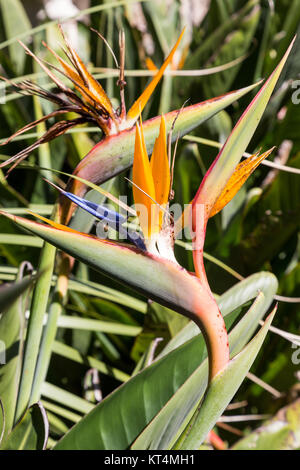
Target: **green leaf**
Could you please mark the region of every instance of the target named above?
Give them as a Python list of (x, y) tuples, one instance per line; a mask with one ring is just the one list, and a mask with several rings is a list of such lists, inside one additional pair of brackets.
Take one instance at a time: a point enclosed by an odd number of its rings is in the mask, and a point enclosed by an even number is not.
[(20, 419), (28, 406), (36, 364), (38, 358), (40, 342), (43, 329), (43, 323), (50, 289), (56, 251), (55, 246), (45, 243), (42, 249), (39, 264), (39, 269), (43, 274), (39, 279), (36, 285), (33, 293), (30, 311), (30, 315), (28, 324), (24, 346), (24, 360), (22, 366), (17, 404), (16, 409), (16, 419)]
[[(41, 31), (46, 30), (49, 26), (54, 24), (58, 24), (58, 20), (54, 20), (45, 22), (33, 28), (20, 32), (19, 31), (18, 27), (13, 31), (18, 33), (0, 44), (0, 49), (2, 49), (13, 44), (19, 40), (24, 38), (29, 37)], [(73, 20), (77, 18), (81, 17), (85, 15), (89, 15), (97, 12), (125, 5), (132, 2), (142, 2), (148, 0), (120, 0), (93, 6), (93, 7), (81, 10), (76, 14), (67, 18), (70, 20)], [(2, 2), (7, 4), (6, 0), (1, 0)], [(12, 11), (10, 9), (9, 13)]]
[[(201, 335), (193, 338), (160, 359), (136, 375), (124, 385), (117, 389), (101, 403), (62, 439), (55, 448), (60, 449), (127, 449), (132, 443), (157, 414), (160, 410), (172, 397), (177, 390), (183, 389), (186, 381), (193, 383), (195, 396), (192, 406), (192, 410), (204, 391), (207, 380), (207, 364), (201, 365), (203, 356), (202, 352)], [(262, 298), (244, 319), (239, 328), (237, 326), (230, 336), (231, 345), (236, 352), (243, 346), (240, 342), (244, 343), (256, 328), (260, 319), (270, 304), (270, 298), (276, 290), (277, 283), (273, 275), (265, 273), (265, 282), (262, 276), (253, 275), (252, 280), (253, 285), (251, 290), (251, 278), (238, 284), (228, 296), (224, 298), (224, 315), (228, 314), (235, 306), (235, 302), (244, 302), (256, 295), (258, 287), (264, 286), (270, 297), (262, 302)], [(178, 407), (174, 409), (175, 415), (179, 413), (188, 396), (184, 395), (184, 400), (179, 401)], [(242, 338), (242, 332), (246, 332), (247, 336)], [(187, 414), (192, 411), (188, 409)]]
[(36, 239), (35, 237), (25, 235), (6, 233), (1, 233), (0, 236), (0, 244), (6, 244), (13, 245), (26, 246), (42, 248), (43, 242), (44, 241)]
[[(200, 358), (199, 359), (200, 364), (197, 368), (178, 389), (165, 405), (140, 435), (134, 443), (132, 449), (167, 449), (172, 446), (185, 428), (194, 411), (199, 408), (199, 403), (207, 385), (207, 361), (201, 363)], [(251, 337), (270, 302), (261, 292), (252, 306), (229, 335), (229, 343), (231, 356), (239, 352)], [(239, 283), (235, 291), (241, 295), (243, 287), (250, 287), (251, 277), (247, 281), (247, 283)], [(273, 294), (276, 288), (277, 282), (273, 282)], [(226, 315), (227, 310), (221, 312)], [(197, 339), (199, 344), (202, 338)], [(205, 351), (203, 358), (207, 355)], [(226, 323), (227, 317), (224, 318)], [(272, 281), (271, 277), (268, 281)], [(195, 337), (193, 341), (197, 341)]]
[(81, 292), (90, 296), (93, 296), (109, 300), (135, 310), (141, 313), (145, 314), (147, 309), (147, 303), (134, 297), (107, 286), (92, 282), (93, 281), (86, 282), (76, 279), (71, 279), (69, 282), (69, 289), (77, 292)]
[[(214, 47), (212, 58), (209, 62), (209, 66), (217, 66), (231, 61), (238, 57), (242, 56), (247, 53), (252, 41), (261, 13), (261, 8), (259, 5), (255, 5), (253, 9), (245, 16), (242, 19), (235, 30), (231, 30), (228, 35), (220, 45), (218, 48)], [(241, 66), (239, 63), (238, 65), (230, 69), (221, 72), (212, 76), (205, 77), (205, 80), (202, 81), (202, 85), (205, 92), (205, 96), (214, 96), (225, 92), (229, 89)]]
[[(130, 286), (147, 297), (158, 301), (162, 304), (180, 313), (182, 312), (194, 315), (197, 308), (202, 305), (203, 301), (202, 289), (198, 280), (179, 265), (124, 245), (104, 240), (97, 239), (78, 232), (68, 232), (37, 223), (30, 220), (4, 213), (9, 218), (25, 229), (30, 231), (74, 257), (120, 282)], [(177, 288), (180, 284), (182, 288), (182, 295), (178, 297)]]
[[(278, 284), (277, 280), (274, 275), (267, 272), (260, 272), (252, 275), (232, 287), (219, 297), (217, 300), (218, 305), (222, 313), (223, 317), (226, 317), (232, 312), (255, 297), (258, 291), (264, 293), (264, 305), (262, 309), (265, 313), (270, 305), (277, 290)], [(198, 327), (192, 322), (191, 322), (185, 327), (173, 338), (169, 342), (160, 354), (159, 358), (165, 355), (199, 334)], [(227, 323), (227, 318), (225, 320)]]
[(238, 163), (246, 149), (257, 127), (270, 98), (273, 91), (291, 50), (293, 46), (294, 40), (293, 40), (277, 67), (248, 106), (240, 118), (205, 176), (196, 200), (200, 204), (203, 200), (211, 208), (225, 187), (227, 182), (234, 171)]
[(79, 421), (81, 419), (81, 415), (73, 412), (69, 410), (64, 407), (62, 407), (51, 402), (45, 401), (47, 400), (42, 400), (42, 403), (46, 410), (52, 411), (54, 413), (70, 421), (75, 423)]
[[(87, 295), (112, 301), (115, 303), (123, 305), (140, 313), (145, 314), (147, 310), (147, 306), (146, 302), (107, 286), (90, 281), (86, 282), (80, 279), (69, 279), (69, 290), (76, 292), (83, 293)], [(0, 279), (14, 280), (17, 273), (17, 268), (0, 266)], [(34, 238), (37, 242), (39, 239), (35, 237), (29, 237), (33, 240)], [(53, 284), (56, 279), (55, 275), (52, 280)]]
[[(78, 176), (91, 182), (96, 184), (100, 184), (132, 166), (133, 161), (135, 134), (135, 127), (129, 129), (103, 139), (94, 147), (78, 165), (74, 171), (74, 175)], [(173, 142), (176, 140), (178, 135), (183, 136), (218, 112), (231, 104), (243, 96), (258, 85), (254, 84), (236, 91), (231, 92), (225, 95), (208, 100), (182, 109), (179, 114), (177, 110), (170, 112), (165, 115), (167, 132), (169, 132), (176, 116), (178, 115), (174, 128), (172, 135)], [(145, 140), (148, 154), (152, 153), (154, 143), (158, 135), (160, 122), (160, 115), (143, 123), (143, 127)], [(85, 194), (87, 188), (84, 183), (77, 181), (72, 181), (68, 190), (81, 197)]]
[(48, 421), (46, 413), (41, 403), (37, 403), (29, 408), (21, 419), (16, 425), (1, 446), (1, 450), (44, 450), (47, 444), (49, 429)]
[(72, 316), (61, 315), (58, 319), (57, 326), (63, 328), (78, 329), (83, 330), (98, 331), (115, 334), (131, 336), (135, 336), (140, 333), (142, 327), (131, 325), (127, 325), (123, 323), (96, 320), (88, 318), (84, 318)]
[[(284, 172), (280, 172), (276, 178), (249, 212), (245, 222), (244, 235), (241, 241), (240, 252), (247, 269), (259, 269), (267, 260), (274, 259), (279, 252), (284, 251), (284, 247), (289, 241), (300, 225), (300, 177)], [(300, 168), (300, 154), (297, 154), (294, 158), (289, 160), (289, 166), (292, 168)]]
[(210, 383), (207, 390), (199, 412), (198, 409), (187, 432), (175, 447), (176, 449), (187, 450), (191, 450), (198, 449), (207, 435), (232, 399), (241, 384), (254, 361), (261, 347), (275, 314), (276, 308), (265, 322), (262, 328), (247, 346), (236, 356), (229, 363)]
[(137, 362), (156, 338), (160, 338), (160, 341), (155, 352), (160, 352), (162, 348), (169, 340), (172, 337), (188, 323), (188, 319), (157, 303), (150, 302), (148, 306), (148, 312), (144, 319), (144, 324), (142, 330), (137, 337), (131, 351), (131, 357)]

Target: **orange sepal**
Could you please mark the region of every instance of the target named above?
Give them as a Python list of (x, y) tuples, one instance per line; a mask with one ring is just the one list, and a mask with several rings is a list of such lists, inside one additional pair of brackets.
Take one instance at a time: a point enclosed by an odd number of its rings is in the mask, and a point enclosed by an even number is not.
[(29, 210), (27, 210), (28, 213), (37, 218), (45, 222), (54, 228), (64, 231), (69, 232), (77, 233), (79, 232), (69, 227), (55, 222), (40, 215), (33, 212)]

